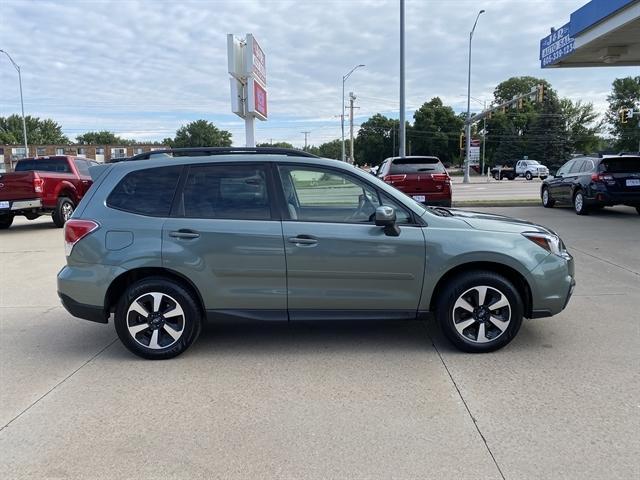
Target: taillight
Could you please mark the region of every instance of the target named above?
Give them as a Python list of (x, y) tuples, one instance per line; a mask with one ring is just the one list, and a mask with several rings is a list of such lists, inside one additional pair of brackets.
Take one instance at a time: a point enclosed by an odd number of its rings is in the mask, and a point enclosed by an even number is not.
[(90, 220), (69, 219), (64, 226), (65, 248), (66, 257), (70, 255), (75, 244), (90, 233), (96, 230), (100, 226), (97, 222)]
[(613, 176), (611, 175), (600, 173), (592, 173), (591, 178), (592, 182), (603, 182), (609, 184), (607, 185), (611, 185), (615, 184), (615, 180)]
[(448, 174), (446, 173), (438, 173), (430, 175), (434, 181), (449, 183), (450, 183), (450, 178)]
[(406, 174), (400, 174), (398, 175), (388, 175), (383, 178), (383, 180), (387, 183), (391, 184), (403, 182), (406, 178)]
[(42, 193), (43, 191), (44, 183), (44, 179), (38, 177), (34, 177), (33, 180), (33, 184), (34, 192), (37, 193)]

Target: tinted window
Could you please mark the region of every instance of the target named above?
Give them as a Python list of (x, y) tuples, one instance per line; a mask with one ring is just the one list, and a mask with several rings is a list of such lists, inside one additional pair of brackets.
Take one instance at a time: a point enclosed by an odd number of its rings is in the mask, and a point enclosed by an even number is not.
[(376, 207), (381, 205), (377, 192), (374, 188), (361, 182), (355, 178), (337, 171), (302, 167), (279, 167), (280, 175), (290, 218), (294, 220), (326, 222), (352, 223), (373, 222)]
[(590, 172), (594, 169), (594, 165), (592, 160), (587, 159), (586, 161), (585, 159), (580, 168), (580, 172), (586, 172), (586, 173)]
[(40, 159), (20, 160), (15, 167), (15, 171), (42, 171), (62, 173), (71, 173), (70, 167), (66, 158), (51, 158), (47, 159)]
[(184, 216), (192, 218), (265, 220), (271, 219), (271, 214), (265, 169), (261, 166), (243, 165), (207, 165), (191, 167), (182, 193)]
[(557, 171), (556, 175), (566, 175), (569, 171), (569, 170), (573, 165), (576, 161), (575, 160), (571, 160), (566, 163)]
[(579, 172), (581, 168), (584, 163), (584, 160), (576, 160), (568, 171), (569, 174)]
[(89, 165), (87, 161), (79, 159), (75, 159), (74, 162), (78, 171), (80, 175), (85, 176), (90, 176), (89, 169)]
[(391, 174), (412, 173), (428, 172), (433, 173), (445, 173), (445, 169), (442, 163), (436, 157), (421, 157), (417, 158), (402, 158), (393, 160), (389, 173)]
[(182, 168), (181, 166), (171, 166), (139, 170), (128, 174), (121, 180), (108, 197), (107, 206), (143, 215), (169, 217), (171, 206), (175, 191)]
[(640, 157), (620, 157), (616, 158), (608, 158), (603, 160), (602, 163), (605, 171), (612, 173), (640, 173)]

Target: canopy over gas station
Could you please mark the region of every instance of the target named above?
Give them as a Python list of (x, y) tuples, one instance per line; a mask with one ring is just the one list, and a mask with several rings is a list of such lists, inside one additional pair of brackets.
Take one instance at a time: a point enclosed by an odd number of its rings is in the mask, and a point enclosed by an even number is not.
[(593, 0), (571, 14), (569, 22), (559, 28), (551, 28), (551, 34), (540, 40), (540, 59), (542, 68), (590, 67), (599, 66), (640, 66), (640, 0)]

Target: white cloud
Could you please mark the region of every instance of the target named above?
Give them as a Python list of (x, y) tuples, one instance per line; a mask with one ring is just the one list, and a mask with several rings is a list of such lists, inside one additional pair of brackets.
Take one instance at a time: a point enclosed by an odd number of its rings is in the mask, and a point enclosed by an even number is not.
[[(398, 81), (398, 2), (365, 0), (264, 0), (194, 1), (144, 0), (71, 2), (4, 0), (0, 32), (0, 48), (6, 49), (22, 67), (26, 110), (30, 114), (55, 118), (72, 137), (88, 129), (108, 129), (146, 139), (160, 139), (173, 133), (184, 122), (204, 117), (233, 132), (236, 144), (243, 144), (243, 122), (230, 113), (226, 56), (226, 33), (255, 33), (267, 55), (271, 120), (257, 125), (257, 140), (286, 140), (302, 145), (302, 130), (310, 130), (313, 144), (339, 137), (341, 76), (357, 63), (367, 64), (349, 79), (346, 90), (357, 93), (360, 117), (380, 111), (390, 115), (397, 111)], [(605, 98), (613, 78), (633, 73), (631, 68), (540, 70), (537, 45), (551, 26), (559, 26), (587, 0), (565, 1), (496, 0), (482, 4), (474, 0), (442, 1), (407, 0), (407, 106), (415, 108), (436, 95), (461, 112), (465, 107), (468, 33), (478, 8), (486, 8), (473, 39), (473, 96), (489, 99), (496, 84), (510, 76), (529, 75), (547, 78), (563, 96), (592, 102), (600, 109), (607, 107)], [(19, 102), (15, 71), (0, 59), (0, 115), (18, 112)]]

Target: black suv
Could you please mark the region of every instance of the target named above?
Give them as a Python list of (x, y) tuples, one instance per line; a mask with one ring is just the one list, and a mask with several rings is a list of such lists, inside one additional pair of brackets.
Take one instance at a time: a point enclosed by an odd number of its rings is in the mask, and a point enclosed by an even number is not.
[(581, 157), (573, 159), (567, 162), (557, 171), (556, 175), (545, 180), (541, 187), (541, 196), (543, 207), (552, 208), (556, 202), (573, 205), (575, 212), (579, 215), (587, 215), (590, 209), (623, 204), (634, 207), (640, 215), (640, 155), (619, 155), (602, 157)]

